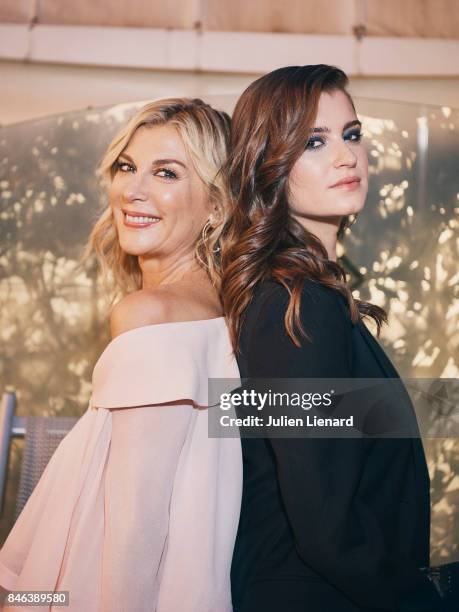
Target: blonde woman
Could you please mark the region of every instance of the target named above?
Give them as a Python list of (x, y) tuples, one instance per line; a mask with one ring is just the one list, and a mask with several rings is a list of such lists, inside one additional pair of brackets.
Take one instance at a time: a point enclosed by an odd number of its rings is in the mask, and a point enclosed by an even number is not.
[(112, 308), (110, 320), (112, 339), (100, 357), (93, 371), (93, 391), (88, 409), (57, 449), (0, 552), (0, 584), (7, 590), (69, 591), (69, 609), (81, 612), (231, 612), (230, 567), (240, 508), (242, 469), (239, 439), (209, 439), (206, 409), (208, 378), (235, 378), (239, 375), (218, 296), (219, 280), (215, 240), (224, 215), (226, 193), (218, 171), (225, 159), (230, 118), (199, 100), (169, 99), (147, 104), (112, 141), (100, 166), (109, 183), (109, 204), (93, 228), (85, 254), (95, 251), (105, 276), (111, 276), (124, 297)]

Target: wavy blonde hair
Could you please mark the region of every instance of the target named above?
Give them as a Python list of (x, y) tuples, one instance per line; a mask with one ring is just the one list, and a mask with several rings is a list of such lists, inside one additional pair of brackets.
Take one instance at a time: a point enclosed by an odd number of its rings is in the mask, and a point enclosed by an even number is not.
[[(227, 190), (220, 170), (226, 159), (230, 135), (230, 118), (227, 113), (214, 109), (200, 99), (182, 98), (169, 98), (151, 102), (141, 108), (115, 136), (101, 159), (98, 173), (106, 190), (110, 185), (116, 172), (116, 163), (120, 155), (128, 145), (137, 129), (142, 126), (152, 127), (166, 125), (174, 126), (181, 137), (195, 170), (207, 189), (208, 196), (215, 210), (212, 223), (207, 222), (195, 247), (195, 256), (200, 266), (206, 269), (213, 285), (219, 290), (221, 277), (218, 253), (218, 240), (225, 217), (227, 201)], [(118, 296), (142, 288), (142, 276), (137, 257), (124, 252), (120, 247), (111, 206), (104, 201), (103, 209), (93, 227), (79, 263), (80, 268), (90, 261), (94, 263), (95, 256), (105, 287), (111, 294), (111, 304)]]

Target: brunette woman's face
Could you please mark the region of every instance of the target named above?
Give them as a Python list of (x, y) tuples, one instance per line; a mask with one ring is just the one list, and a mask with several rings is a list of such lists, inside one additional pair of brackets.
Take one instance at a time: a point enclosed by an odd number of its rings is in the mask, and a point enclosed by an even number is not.
[(196, 172), (187, 153), (180, 135), (171, 125), (139, 127), (116, 162), (116, 170), (109, 193), (109, 200), (112, 208), (120, 245), (123, 251), (132, 255), (157, 258), (188, 256), (194, 250), (196, 241), (209, 215), (209, 206), (204, 184)]
[[(333, 218), (338, 222), (344, 216), (357, 213), (363, 208), (368, 188), (368, 163), (366, 151), (361, 141), (361, 125), (347, 96), (340, 89), (329, 93), (323, 92), (319, 98), (318, 111), (313, 133), (305, 136), (305, 150), (293, 167), (289, 177), (290, 203), (292, 216), (301, 223), (308, 219), (329, 220)], [(344, 179), (353, 179), (353, 181), (340, 186), (336, 184)]]

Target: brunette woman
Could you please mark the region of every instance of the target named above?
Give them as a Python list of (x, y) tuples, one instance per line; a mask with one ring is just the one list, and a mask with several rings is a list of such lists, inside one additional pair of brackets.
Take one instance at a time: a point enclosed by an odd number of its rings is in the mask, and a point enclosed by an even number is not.
[[(336, 243), (349, 218), (363, 209), (368, 187), (368, 163), (359, 120), (347, 90), (347, 76), (337, 67), (322, 65), (281, 68), (258, 79), (245, 90), (235, 107), (228, 175), (234, 206), (222, 239), (223, 301), (242, 378), (396, 378), (398, 373), (361, 319), (372, 318), (379, 331), (387, 314), (377, 306), (354, 297), (346, 283), (345, 273), (337, 260)], [(232, 567), (233, 606), (237, 612), (338, 612), (416, 610), (424, 612), (443, 609), (436, 589), (420, 568), (429, 565), (429, 478), (420, 437), (400, 439), (330, 438), (278, 438), (267, 429), (262, 439), (243, 439), (244, 480), (242, 510)], [(406, 397), (396, 407), (400, 412), (413, 413)]]

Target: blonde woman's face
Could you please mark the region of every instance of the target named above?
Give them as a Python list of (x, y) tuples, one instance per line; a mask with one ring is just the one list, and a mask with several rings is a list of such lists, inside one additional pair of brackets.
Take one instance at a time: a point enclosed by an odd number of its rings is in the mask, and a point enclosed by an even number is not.
[(138, 128), (116, 163), (116, 171), (108, 194), (113, 213), (121, 249), (127, 253), (147, 258), (175, 258), (186, 257), (193, 252), (196, 241), (209, 215), (209, 205), (207, 201), (205, 186), (197, 174), (187, 154), (181, 137), (175, 128), (165, 125)]
[[(358, 212), (363, 208), (368, 189), (368, 163), (366, 151), (361, 141), (361, 125), (347, 96), (340, 90), (329, 93), (322, 92), (319, 100), (318, 111), (313, 133), (305, 136), (305, 150), (292, 169), (289, 179), (290, 198), (292, 215), (300, 222), (304, 220), (336, 217), (337, 218)], [(334, 186), (340, 181), (347, 178), (357, 179), (346, 185)]]

